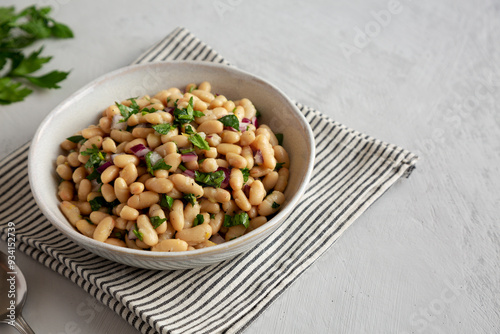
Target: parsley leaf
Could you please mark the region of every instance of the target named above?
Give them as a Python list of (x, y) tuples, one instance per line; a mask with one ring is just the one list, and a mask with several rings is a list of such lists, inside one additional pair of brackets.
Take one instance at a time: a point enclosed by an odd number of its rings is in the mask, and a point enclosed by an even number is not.
[(235, 129), (237, 131), (239, 131), (239, 121), (237, 117), (233, 114), (231, 115), (227, 115), (222, 117), (217, 120), (221, 122), (227, 127), (231, 127)]
[(107, 202), (102, 196), (98, 196), (93, 199), (89, 201), (89, 203), (91, 206), (92, 211), (97, 211), (102, 207), (109, 208), (107, 209), (112, 209), (112, 208), (121, 203), (117, 200), (116, 200), (112, 202)]
[(200, 225), (204, 223), (204, 216), (200, 214), (198, 214), (195, 218), (193, 222), (193, 225), (192, 226), (194, 227), (198, 225)]
[(276, 163), (276, 165), (274, 171), (277, 171), (282, 168), (285, 163)]
[(167, 220), (166, 218), (161, 218), (158, 216), (152, 216), (154, 217), (150, 217), (150, 220), (152, 225), (154, 229), (158, 228), (161, 224)]
[(256, 111), (256, 117), (260, 117), (261, 115), (261, 114), (257, 109)]
[(197, 201), (196, 196), (194, 194), (190, 193), (188, 194), (184, 194), (183, 197), (186, 201), (187, 200), (190, 204), (191, 202), (192, 206), (196, 205)]
[(196, 85), (192, 85), (188, 91), (190, 93), (192, 93), (193, 90), (197, 89)]
[(206, 173), (195, 171), (195, 181), (202, 184), (207, 186), (219, 188), (224, 180), (225, 178), (225, 174), (223, 170), (218, 170), (220, 171)]
[(272, 207), (274, 209), (281, 207), (279, 206), (281, 205), (275, 202), (273, 202)]
[(249, 227), (250, 221), (248, 214), (246, 212), (242, 212), (242, 213), (237, 214), (233, 217), (226, 215), (225, 216), (223, 224), (224, 227), (230, 227), (240, 225), (244, 225), (246, 229), (247, 228)]
[(282, 133), (279, 133), (275, 134), (275, 135), (278, 141), (278, 144), (281, 146), (283, 143), (283, 135)]
[(210, 147), (208, 143), (200, 134), (197, 133), (192, 135), (188, 138), (191, 143), (197, 147), (204, 150), (210, 150)]
[(169, 133), (170, 131), (175, 129), (177, 127), (173, 125), (168, 123), (163, 123), (165, 124), (161, 124), (153, 125), (152, 127), (155, 131), (162, 135), (165, 135)]
[(160, 206), (164, 207), (168, 207), (170, 210), (173, 204), (174, 200), (173, 198), (169, 196), (164, 194), (161, 198), (160, 201)]
[(32, 90), (27, 88), (20, 83), (11, 80), (11, 78), (5, 77), (0, 78), (0, 105), (4, 105), (24, 100), (25, 97), (32, 93)]
[(73, 34), (70, 28), (63, 24), (55, 21), (47, 15), (51, 12), (51, 7), (42, 7), (30, 6), (16, 14), (15, 7), (0, 7), (0, 71), (8, 64), (10, 68), (0, 75), (0, 104), (4, 105), (24, 100), (33, 91), (24, 85), (29, 84), (43, 88), (60, 88), (58, 83), (66, 78), (69, 72), (53, 71), (40, 76), (31, 75), (40, 69), (53, 58), (51, 57), (42, 57), (43, 46), (27, 55), (23, 53), (24, 49), (38, 40), (52, 37), (57, 38), (72, 38)]
[(76, 136), (72, 136), (67, 138), (66, 139), (74, 143), (78, 143), (82, 141), (86, 141), (86, 140), (83, 136), (79, 135), (74, 135)]
[(135, 224), (135, 228), (134, 228), (133, 232), (137, 237), (140, 241), (143, 241), (143, 233), (138, 230), (138, 228), (137, 224)]
[(105, 162), (105, 157), (104, 155), (94, 143), (91, 148), (89, 148), (82, 152), (81, 153), (82, 156), (89, 156), (89, 159), (85, 165), (86, 168), (90, 168), (94, 167), (95, 168), (100, 166), (101, 162)]
[(190, 125), (186, 125), (184, 129), (185, 129), (185, 133), (191, 135), (195, 134), (195, 133), (193, 129)]
[(244, 183), (247, 182), (250, 174), (250, 170), (247, 168), (242, 168), (244, 169), (239, 169), (242, 171)]
[(132, 105), (128, 106), (115, 102), (115, 103), (119, 110), (121, 115), (124, 117), (119, 121), (120, 123), (125, 122), (129, 119), (129, 117), (140, 112), (140, 108), (135, 99), (134, 98), (130, 98), (131, 104)]
[(163, 159), (163, 158), (158, 159), (158, 161), (153, 165), (152, 166), (151, 156), (156, 153), (154, 151), (150, 151), (145, 155), (145, 159), (147, 167), (147, 169), (153, 176), (155, 170), (159, 170), (161, 169), (168, 170), (173, 166), (167, 165)]
[(186, 108), (182, 109), (177, 108), (177, 105), (174, 111), (174, 117), (175, 121), (174, 122), (179, 125), (185, 124), (194, 121), (195, 116), (196, 117), (201, 117), (205, 115), (202, 112), (194, 110), (193, 107), (193, 97), (191, 97)]

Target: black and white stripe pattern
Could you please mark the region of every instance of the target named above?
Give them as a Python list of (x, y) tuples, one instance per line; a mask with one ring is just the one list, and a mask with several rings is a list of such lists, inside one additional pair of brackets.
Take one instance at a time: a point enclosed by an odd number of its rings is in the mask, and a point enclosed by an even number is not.
[[(119, 314), (142, 333), (240, 333), (314, 262), (324, 252), (332, 245), (345, 229), (397, 180), (410, 172), (414, 167), (417, 157), (410, 152), (391, 144), (387, 144), (346, 127), (312, 109), (296, 103), (312, 127), (317, 145), (315, 167), (309, 187), (302, 200), (282, 226), (258, 247), (231, 260), (209, 267), (179, 271), (156, 271), (133, 268), (106, 260), (90, 253), (63, 237), (44, 217), (36, 206), (28, 186), (27, 169), (27, 157), (29, 143), (18, 149), (0, 163), (0, 225), (2, 238), (6, 239), (5, 230), (8, 221), (14, 221), (20, 249), (44, 265), (67, 277)], [(220, 55), (184, 28), (177, 28), (163, 40), (137, 59), (135, 63), (166, 60), (201, 60), (228, 64)]]

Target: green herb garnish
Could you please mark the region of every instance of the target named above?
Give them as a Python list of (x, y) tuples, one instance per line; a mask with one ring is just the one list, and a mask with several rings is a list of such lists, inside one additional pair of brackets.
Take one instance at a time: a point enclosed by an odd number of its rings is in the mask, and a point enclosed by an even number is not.
[(133, 232), (137, 237), (140, 241), (143, 241), (143, 233), (138, 230), (138, 228), (137, 224), (135, 224), (135, 228), (134, 228)]
[(282, 133), (279, 133), (275, 134), (275, 135), (278, 141), (278, 144), (281, 146), (283, 143), (283, 135)]
[(204, 216), (200, 214), (198, 214), (195, 219), (194, 218), (193, 225), (191, 226), (195, 227), (196, 226), (204, 223)]
[(151, 157), (154, 153), (154, 151), (150, 151), (145, 155), (145, 159), (147, 167), (147, 171), (151, 173), (151, 175), (154, 175), (154, 171), (163, 169), (164, 170), (168, 170), (173, 166), (166, 164), (164, 160), (160, 159), (153, 165), (152, 166)]
[(239, 121), (237, 117), (233, 114), (234, 115), (227, 115), (220, 118), (218, 120), (224, 124), (224, 126), (233, 128), (237, 131), (239, 131)]
[(275, 202), (273, 202), (272, 207), (274, 209), (281, 207), (279, 206), (281, 205)]
[(207, 186), (219, 188), (224, 180), (225, 178), (225, 174), (223, 170), (218, 170), (220, 171), (206, 173), (195, 171), (195, 181), (202, 184)]
[(163, 195), (160, 200), (160, 206), (164, 207), (168, 207), (170, 210), (173, 204), (174, 200), (172, 197), (171, 197), (167, 195)]
[(187, 170), (187, 168), (181, 164), (177, 167), (183, 172)]
[(195, 134), (194, 130), (193, 130), (192, 126), (188, 125), (186, 125), (184, 129), (185, 133), (190, 135)]
[(229, 216), (230, 215), (225, 215), (223, 226), (226, 227), (236, 226), (239, 225), (244, 225), (246, 229), (247, 228), (249, 227), (250, 220), (248, 215), (246, 212), (244, 212), (237, 214), (233, 217)]
[(210, 147), (207, 141), (199, 134), (193, 134), (188, 138), (191, 143), (197, 147), (204, 150), (210, 150)]
[(260, 117), (261, 115), (261, 114), (257, 109), (256, 111), (256, 117)]
[(90, 168), (94, 167), (95, 168), (100, 167), (101, 163), (105, 161), (105, 157), (104, 155), (95, 144), (92, 144), (92, 148), (87, 148), (85, 151), (81, 152), (82, 157), (83, 156), (89, 156), (89, 159), (85, 165), (86, 168)]
[(277, 171), (282, 168), (285, 163), (276, 163), (276, 165), (274, 171)]
[(161, 124), (153, 125), (152, 128), (158, 133), (162, 135), (165, 135), (169, 133), (170, 131), (175, 129), (177, 127), (173, 125), (168, 123), (164, 123), (166, 124)]
[(154, 217), (150, 217), (150, 220), (152, 225), (154, 229), (158, 228), (161, 224), (167, 220), (166, 218), (161, 218), (158, 216), (152, 216)]
[(183, 149), (179, 151), (181, 152), (179, 153), (184, 154), (190, 153), (196, 150), (194, 148), (190, 148), (188, 149)]
[(188, 123), (193, 122), (195, 117), (200, 117), (204, 116), (204, 113), (197, 111), (193, 109), (193, 97), (191, 97), (186, 108), (182, 109), (177, 108), (177, 103), (174, 112), (175, 125), (176, 124), (180, 125)]
[(80, 135), (74, 135), (76, 136), (72, 136), (67, 138), (66, 139), (74, 143), (77, 143), (82, 142), (82, 145), (87, 139)]
[[(69, 72), (53, 71), (40, 76), (31, 75), (40, 69), (53, 58), (51, 57), (42, 57), (43, 46), (28, 55), (24, 54), (24, 49), (38, 40), (50, 38), (73, 38), (73, 33), (69, 27), (48, 17), (52, 7), (42, 7), (30, 6), (15, 14), (15, 7), (0, 7), (0, 72), (4, 73), (0, 76), (0, 105), (5, 105), (21, 101), (34, 91), (25, 85), (26, 83), (43, 88), (61, 88), (58, 84), (68, 76)], [(9, 64), (9, 68), (3, 71), (6, 64)]]
[(197, 199), (195, 195), (191, 193), (187, 194), (185, 194), (184, 193), (183, 198), (186, 200), (190, 203), (191, 203), (192, 206), (196, 205), (197, 201)]
[(242, 168), (244, 169), (240, 169), (243, 175), (244, 184), (246, 181), (247, 183), (250, 174), (250, 170), (247, 168)]
[(115, 104), (118, 108), (123, 118), (119, 121), (120, 123), (125, 122), (129, 119), (129, 117), (140, 112), (140, 108), (135, 99), (134, 98), (130, 98), (131, 104), (132, 105), (128, 106), (115, 102)]
[(196, 89), (196, 85), (192, 85), (189, 89), (188, 92), (191, 93), (192, 93), (192, 91)]

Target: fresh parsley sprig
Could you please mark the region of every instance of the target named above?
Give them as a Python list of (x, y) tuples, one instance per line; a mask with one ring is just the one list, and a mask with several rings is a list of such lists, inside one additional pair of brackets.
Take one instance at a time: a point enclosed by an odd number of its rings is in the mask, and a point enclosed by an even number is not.
[(195, 181), (200, 184), (204, 186), (214, 187), (218, 188), (222, 186), (221, 185), (225, 178), (225, 174), (223, 170), (218, 171), (206, 173), (195, 171)]
[[(21, 101), (34, 91), (25, 84), (42, 88), (61, 88), (58, 84), (68, 76), (69, 72), (53, 71), (40, 76), (32, 75), (52, 59), (52, 57), (42, 57), (43, 46), (27, 55), (23, 53), (24, 49), (38, 40), (50, 38), (73, 38), (73, 33), (69, 27), (49, 17), (51, 7), (42, 7), (30, 6), (16, 14), (15, 7), (0, 7), (0, 70), (5, 74), (0, 77), (0, 105), (5, 105)], [(9, 69), (3, 69), (8, 63)]]

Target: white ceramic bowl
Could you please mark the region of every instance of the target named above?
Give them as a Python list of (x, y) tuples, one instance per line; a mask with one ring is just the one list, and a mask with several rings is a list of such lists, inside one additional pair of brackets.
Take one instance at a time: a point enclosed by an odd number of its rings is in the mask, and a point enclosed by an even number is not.
[[(130, 66), (114, 71), (99, 78), (81, 89), (60, 104), (43, 120), (34, 137), (29, 154), (29, 181), (36, 202), (49, 221), (66, 236), (82, 247), (105, 258), (131, 266), (154, 269), (183, 269), (209, 265), (231, 258), (250, 249), (267, 237), (282, 223), (304, 193), (313, 169), (314, 155), (314, 141), (312, 132), (306, 120), (293, 103), (281, 91), (271, 84), (255, 76), (229, 66), (200, 62), (162, 62)], [(262, 114), (260, 121), (270, 126), (275, 132), (284, 134), (284, 146), (288, 152), (291, 160), (289, 181), (285, 192), (286, 200), (281, 209), (271, 220), (259, 228), (231, 241), (216, 246), (185, 252), (171, 253), (143, 251), (119, 247), (96, 241), (81, 234), (68, 222), (59, 209), (59, 200), (57, 196), (57, 179), (55, 171), (55, 158), (62, 153), (59, 144), (67, 137), (91, 124), (96, 124), (99, 114), (103, 109), (116, 101), (120, 101), (132, 96), (153, 95), (159, 91), (171, 87), (185, 87), (189, 82), (209, 81), (212, 85), (212, 92), (220, 93), (231, 99), (249, 98)]]

